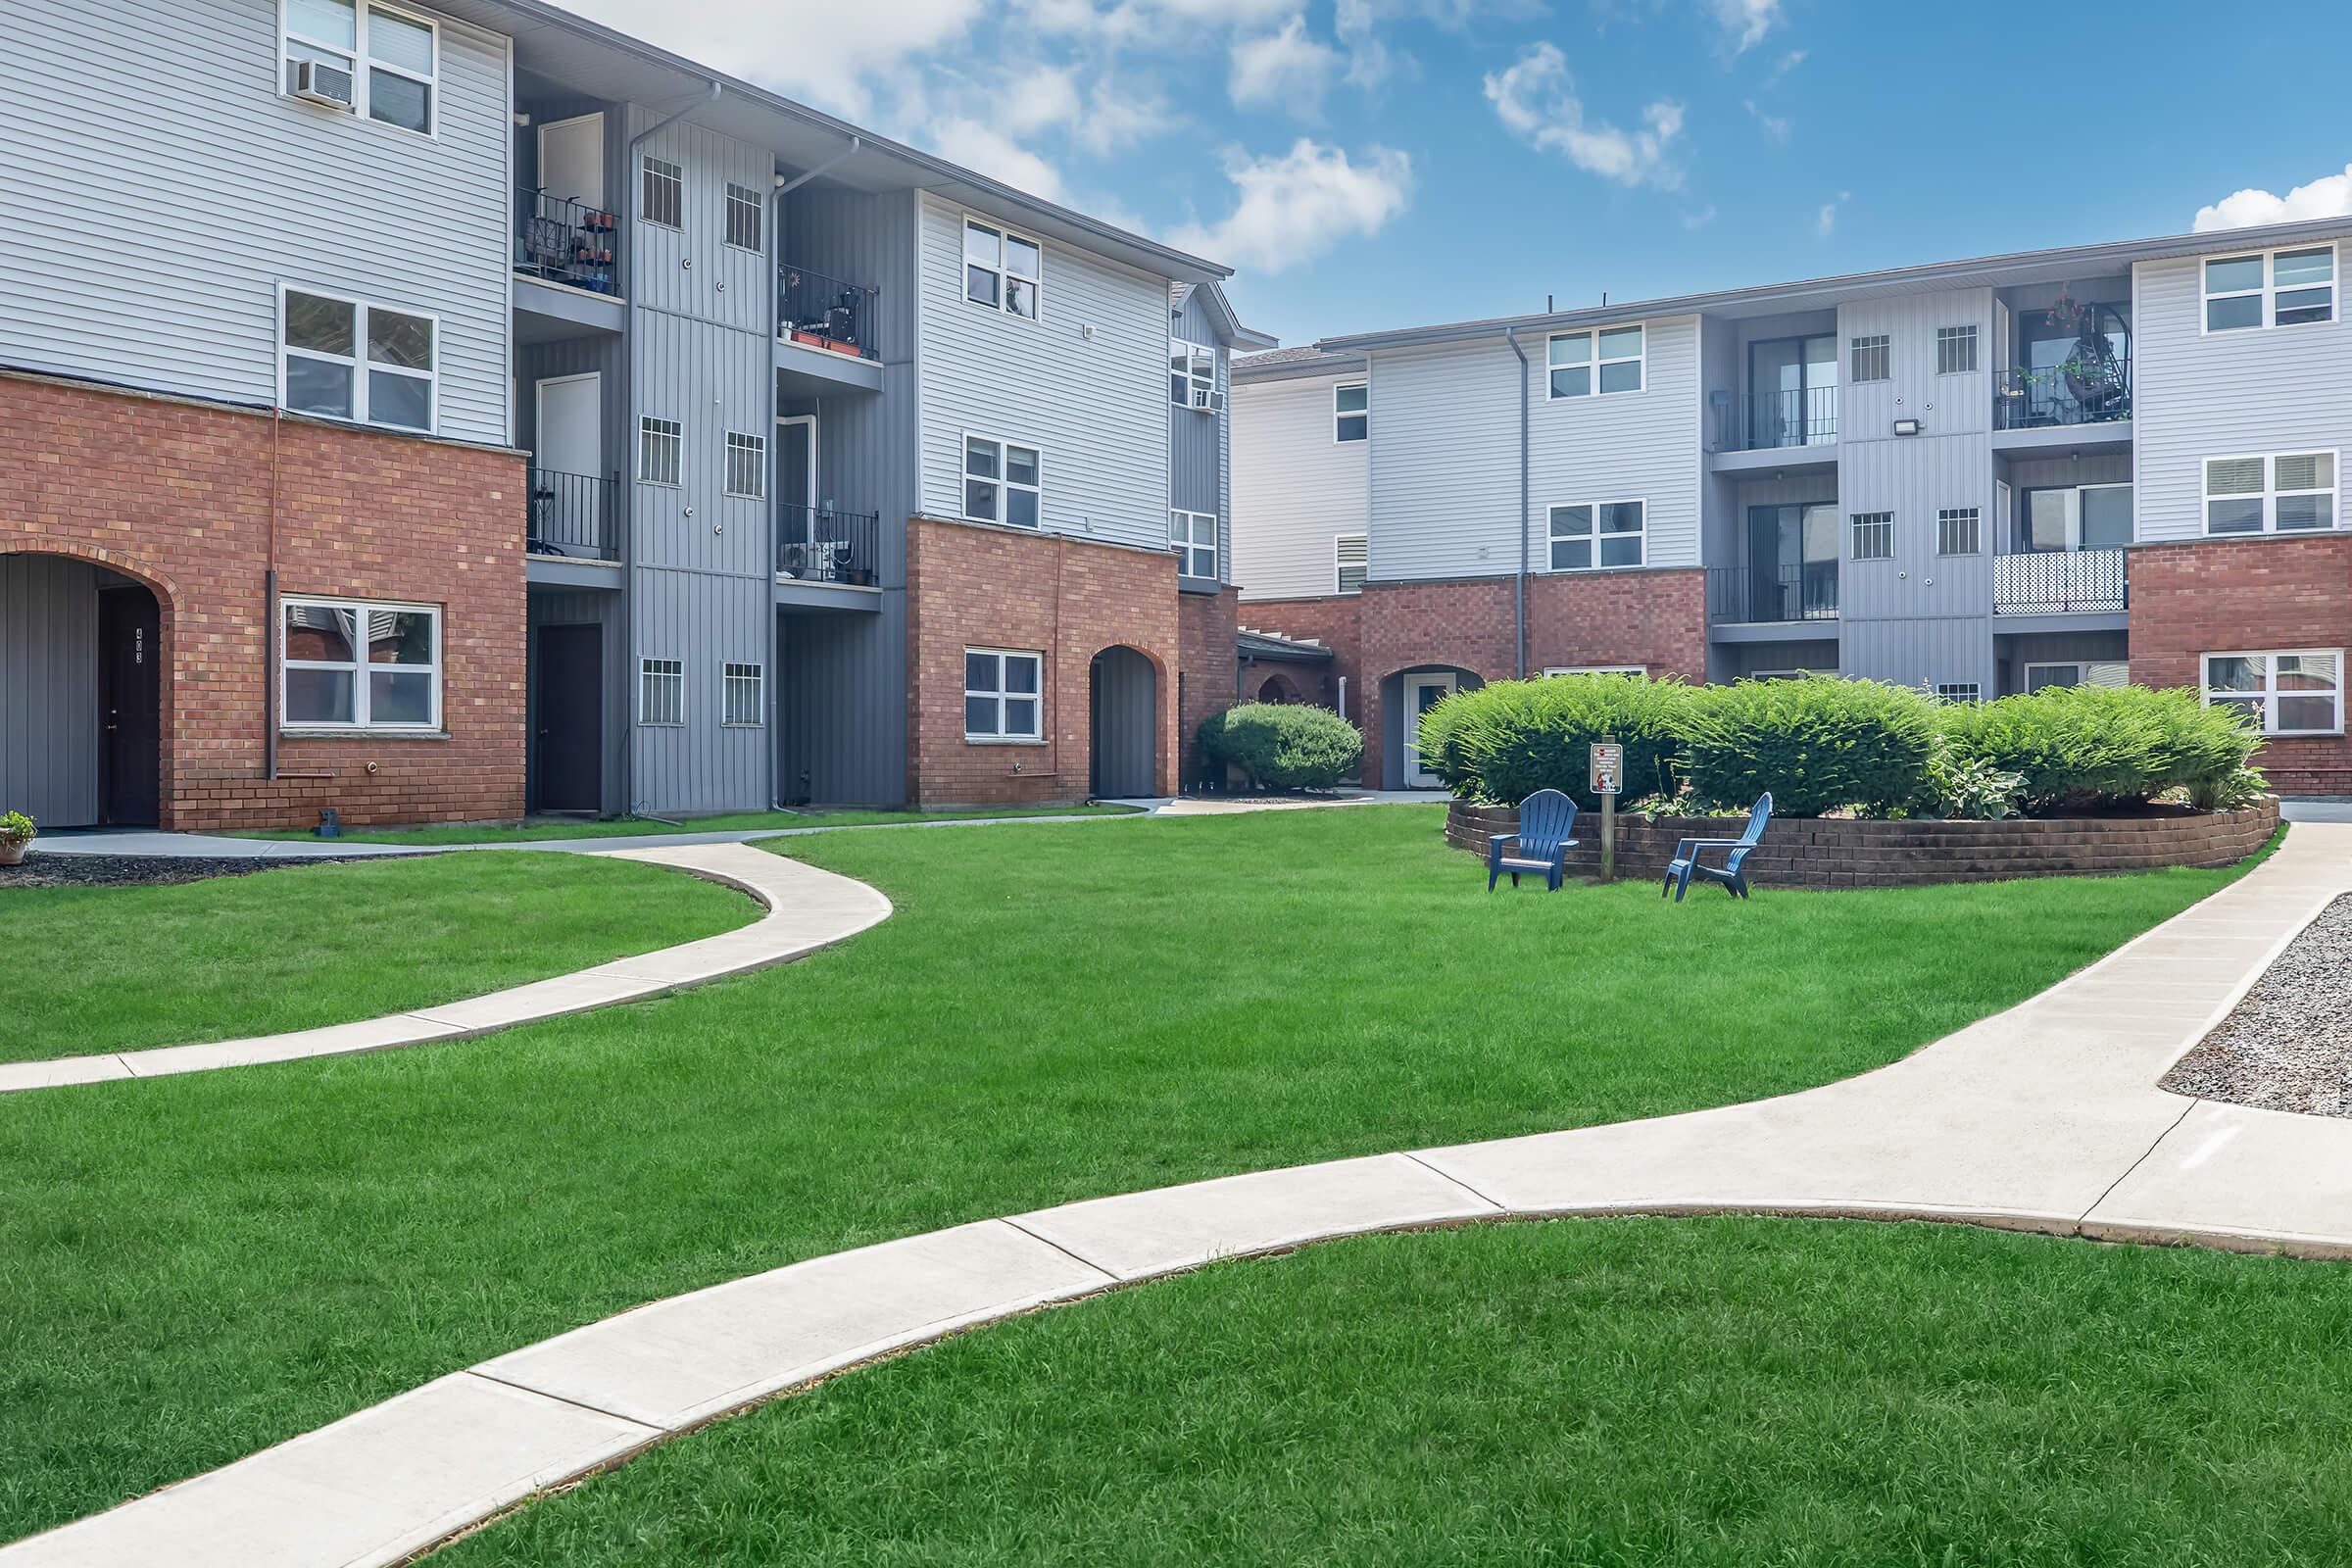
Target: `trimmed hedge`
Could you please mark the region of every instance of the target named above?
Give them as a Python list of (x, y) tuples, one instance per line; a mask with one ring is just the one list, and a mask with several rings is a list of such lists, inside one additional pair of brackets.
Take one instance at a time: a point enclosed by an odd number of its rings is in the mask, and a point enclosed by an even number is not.
[(1299, 705), (1250, 703), (1234, 706), (1204, 720), (1196, 733), (1201, 757), (1212, 767), (1228, 765), (1246, 773), (1256, 787), (1278, 789), (1329, 789), (1357, 767), (1362, 756), (1362, 737), (1355, 727), (1328, 709)]
[(2050, 815), (2111, 810), (2145, 803), (2168, 789), (2184, 788), (2194, 798), (2210, 798), (2248, 762), (2262, 738), (2233, 707), (2204, 705), (2194, 690), (2080, 686), (2006, 697), (1987, 704), (1951, 708), (1942, 716), (1942, 730), (1955, 756), (2022, 775), (2022, 806), (2029, 815)]
[(1816, 816), (1846, 808), (1872, 815), (1891, 815), (1922, 808), (1934, 794), (1930, 765), (1936, 752), (1938, 706), (1919, 690), (1867, 680), (1809, 678), (1740, 683), (1706, 689), (1692, 710), (1686, 738), (1687, 776), (1700, 800), (1740, 805), (1772, 791), (1777, 811), (1796, 816)]
[(1499, 681), (1442, 700), (1421, 721), (1420, 746), (1423, 764), (1459, 797), (1513, 804), (1542, 788), (1559, 788), (1588, 811), (1599, 804), (1588, 789), (1590, 747), (1604, 734), (1613, 734), (1625, 748), (1624, 782), (1627, 797), (1674, 790), (1669, 764), (1679, 756), (1692, 693), (1679, 683), (1614, 674), (1576, 674), (1522, 681)]

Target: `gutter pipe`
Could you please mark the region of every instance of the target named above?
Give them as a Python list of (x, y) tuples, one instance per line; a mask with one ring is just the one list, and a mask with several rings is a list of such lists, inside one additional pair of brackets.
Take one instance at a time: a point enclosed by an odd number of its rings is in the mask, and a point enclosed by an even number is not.
[(1519, 364), (1519, 418), (1518, 441), (1519, 474), (1519, 561), (1514, 586), (1515, 651), (1515, 673), (1522, 680), (1528, 674), (1527, 628), (1527, 595), (1530, 566), (1529, 522), (1530, 478), (1529, 430), (1530, 409), (1528, 379), (1530, 371), (1529, 360), (1516, 335), (1516, 327), (1506, 327), (1504, 336)]

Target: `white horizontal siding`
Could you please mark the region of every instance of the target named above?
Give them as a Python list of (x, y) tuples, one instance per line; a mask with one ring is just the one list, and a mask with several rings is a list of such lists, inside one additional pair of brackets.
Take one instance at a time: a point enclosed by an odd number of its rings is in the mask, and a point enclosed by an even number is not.
[(1273, 599), (1331, 594), (1336, 591), (1335, 538), (1368, 531), (1369, 442), (1341, 443), (1334, 439), (1334, 387), (1361, 377), (1351, 374), (1235, 384), (1231, 401), (1231, 457), (1233, 578), (1245, 599)]
[(1644, 388), (1641, 393), (1549, 400), (1545, 336), (1522, 340), (1530, 361), (1529, 521), (1531, 564), (1540, 571), (1548, 566), (1548, 507), (1638, 499), (1645, 501), (1647, 566), (1694, 566), (1700, 564), (1701, 407), (1697, 317), (1657, 319), (1645, 323)]
[(1517, 361), (1503, 340), (1485, 340), (1384, 351), (1373, 356), (1370, 377), (1371, 481), (1370, 576), (1375, 580), (1436, 579), (1514, 573), (1519, 567), (1518, 381)]

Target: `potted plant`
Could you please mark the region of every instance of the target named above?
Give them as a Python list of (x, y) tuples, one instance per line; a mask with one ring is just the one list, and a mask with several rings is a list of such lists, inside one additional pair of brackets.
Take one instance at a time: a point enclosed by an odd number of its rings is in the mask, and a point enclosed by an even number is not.
[(24, 813), (13, 810), (0, 814), (0, 865), (15, 865), (23, 861), (35, 836), (35, 822)]

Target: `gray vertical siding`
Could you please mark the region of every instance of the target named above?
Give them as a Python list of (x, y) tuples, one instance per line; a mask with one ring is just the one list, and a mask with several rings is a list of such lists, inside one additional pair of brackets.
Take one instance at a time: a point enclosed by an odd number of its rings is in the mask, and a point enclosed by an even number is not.
[[(631, 672), (626, 668), (627, 641), (622, 596), (616, 592), (532, 589), (528, 597), (529, 656), (536, 668), (539, 629), (549, 626), (592, 624), (602, 628), (603, 678), (603, 756), (600, 810), (615, 815), (626, 809), (623, 770), (624, 743), (633, 715), (634, 689)], [(526, 733), (530, 738), (528, 799), (533, 809), (538, 806), (538, 683), (535, 678), (526, 685)]]
[(1328, 595), (1335, 591), (1334, 540), (1338, 535), (1366, 533), (1370, 518), (1370, 449), (1382, 439), (1379, 409), (1372, 411), (1373, 441), (1342, 444), (1334, 440), (1334, 387), (1363, 377), (1352, 373), (1238, 382), (1231, 397), (1230, 508), (1235, 516), (1230, 580), (1239, 585), (1244, 600)]
[[(1172, 508), (1210, 514), (1218, 518), (1220, 575), (1227, 577), (1229, 516), (1224, 490), (1226, 436), (1231, 415), (1177, 408), (1170, 402), (1168, 408), (1171, 453), (1169, 495)], [(1210, 347), (1214, 351), (1217, 386), (1230, 394), (1229, 350), (1222, 345), (1205, 306), (1205, 291), (1194, 289), (1171, 324), (1171, 335)]]
[(43, 827), (87, 825), (100, 817), (99, 747), (100, 743), (97, 567), (54, 556), (0, 555), (0, 811), (23, 810)]

